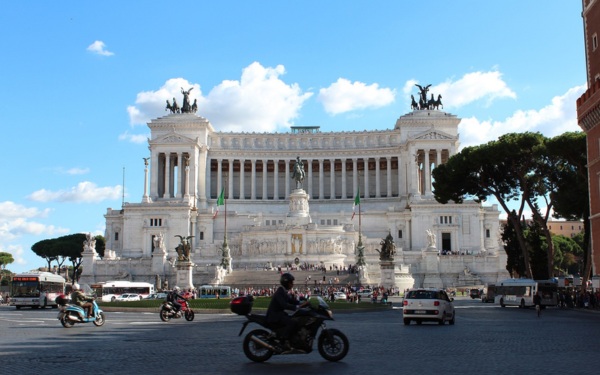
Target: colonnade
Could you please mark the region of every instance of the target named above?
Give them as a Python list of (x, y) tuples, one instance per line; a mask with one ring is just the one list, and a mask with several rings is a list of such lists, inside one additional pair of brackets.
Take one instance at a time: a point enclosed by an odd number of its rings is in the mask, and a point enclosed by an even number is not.
[[(153, 191), (154, 197), (166, 199), (188, 197), (190, 194), (208, 199), (216, 199), (223, 188), (226, 198), (230, 200), (286, 200), (295, 185), (291, 178), (291, 172), (296, 159), (212, 158), (208, 155), (204, 164), (210, 171), (195, 170), (199, 167), (194, 161), (188, 166), (189, 152), (162, 152), (154, 154), (152, 172), (157, 178), (152, 180), (156, 185)], [(432, 182), (431, 173), (434, 167), (446, 162), (453, 151), (446, 149), (422, 148), (411, 148), (413, 157), (408, 160), (404, 160), (397, 156), (382, 156), (363, 158), (328, 158), (302, 159), (306, 176), (302, 187), (314, 199), (329, 200), (354, 198), (359, 190), (361, 197), (378, 198), (391, 198), (409, 194), (432, 196)], [(205, 181), (194, 181), (194, 176), (204, 177)]]
[[(382, 156), (384, 157), (342, 159), (338, 158), (302, 160), (306, 176), (303, 185), (303, 189), (308, 192), (312, 199), (350, 199), (354, 197), (359, 189), (361, 197), (395, 197), (403, 192), (402, 188), (405, 184), (402, 178), (403, 174), (399, 172), (399, 158), (395, 156)], [(210, 186), (210, 198), (216, 198), (224, 187), (226, 199), (275, 200), (286, 199), (295, 185), (291, 178), (291, 171), (296, 159), (213, 159), (210, 164), (211, 169), (206, 186)]]

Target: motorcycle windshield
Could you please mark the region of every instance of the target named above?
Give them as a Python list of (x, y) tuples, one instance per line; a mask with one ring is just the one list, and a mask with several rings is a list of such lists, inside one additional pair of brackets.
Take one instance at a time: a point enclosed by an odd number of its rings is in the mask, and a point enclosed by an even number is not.
[(329, 310), (329, 307), (325, 300), (322, 297), (318, 296), (316, 297), (311, 297), (310, 300), (311, 306), (315, 306), (315, 304), (322, 308), (326, 310)]

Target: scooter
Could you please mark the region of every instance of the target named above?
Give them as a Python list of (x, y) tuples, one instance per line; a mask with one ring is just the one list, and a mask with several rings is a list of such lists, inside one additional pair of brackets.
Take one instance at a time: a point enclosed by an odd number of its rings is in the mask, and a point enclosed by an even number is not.
[(59, 306), (59, 313), (57, 317), (58, 319), (65, 328), (70, 328), (79, 323), (92, 323), (97, 326), (102, 326), (105, 322), (105, 316), (103, 312), (99, 307), (94, 299), (92, 302), (93, 305), (92, 316), (88, 318), (87, 315), (87, 311), (80, 306), (69, 304), (67, 299), (63, 296), (59, 296), (56, 301)]

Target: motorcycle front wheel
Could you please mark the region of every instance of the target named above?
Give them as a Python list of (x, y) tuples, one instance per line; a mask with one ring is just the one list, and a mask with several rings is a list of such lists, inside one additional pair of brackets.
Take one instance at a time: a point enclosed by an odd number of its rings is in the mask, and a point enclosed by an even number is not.
[(105, 321), (105, 316), (103, 312), (99, 312), (101, 313), (98, 313), (96, 319), (93, 323), (97, 326), (101, 326), (104, 325)]
[(318, 350), (321, 356), (325, 359), (333, 362), (338, 361), (344, 358), (348, 352), (349, 348), (349, 342), (346, 336), (340, 331), (336, 329), (328, 329), (327, 332), (323, 331), (320, 335), (318, 341)]
[(167, 310), (163, 308), (164, 309), (161, 309), (159, 314), (162, 321), (167, 322), (171, 319), (170, 313), (171, 312)]
[(60, 321), (64, 328), (69, 328), (73, 327), (74, 323), (68, 318), (69, 314), (65, 314), (61, 319)]
[(259, 344), (252, 340), (253, 335), (254, 336), (265, 342), (268, 341), (269, 332), (261, 329), (257, 329), (250, 332), (246, 335), (243, 343), (243, 347), (244, 353), (246, 357), (255, 362), (263, 362), (268, 360), (273, 354), (271, 350)]
[(187, 309), (189, 310), (186, 310), (184, 315), (186, 320), (189, 321), (193, 321), (195, 316), (195, 314), (192, 309)]

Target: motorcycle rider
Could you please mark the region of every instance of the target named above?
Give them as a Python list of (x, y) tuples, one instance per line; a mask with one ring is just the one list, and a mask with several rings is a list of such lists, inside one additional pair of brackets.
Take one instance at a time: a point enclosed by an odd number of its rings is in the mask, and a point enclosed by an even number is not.
[(186, 297), (181, 294), (180, 293), (180, 288), (176, 285), (171, 292), (167, 295), (167, 301), (171, 303), (174, 306), (176, 314), (178, 314), (178, 316), (181, 309), (181, 305), (178, 301), (178, 299), (187, 299)]
[(281, 285), (273, 295), (267, 311), (266, 319), (268, 323), (282, 325), (285, 327), (281, 334), (280, 339), (284, 341), (284, 349), (287, 350), (292, 349), (289, 343), (289, 339), (298, 327), (295, 321), (287, 314), (285, 310), (295, 310), (299, 307), (304, 307), (308, 305), (309, 301), (301, 303), (290, 293), (295, 279), (293, 275), (289, 273), (283, 273), (280, 278), (280, 283)]
[(83, 308), (87, 313), (87, 318), (92, 317), (93, 304), (90, 302), (95, 299), (92, 297), (86, 296), (82, 291), (78, 283), (74, 283), (72, 286), (72, 292), (70, 296), (72, 303)]

